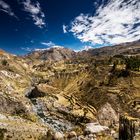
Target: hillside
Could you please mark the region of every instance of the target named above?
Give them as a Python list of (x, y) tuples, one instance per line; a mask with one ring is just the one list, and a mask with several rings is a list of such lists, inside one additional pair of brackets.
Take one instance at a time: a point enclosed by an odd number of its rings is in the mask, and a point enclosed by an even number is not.
[(32, 59), (37, 59), (46, 60), (50, 60), (59, 61), (69, 59), (74, 57), (75, 56), (75, 52), (72, 50), (67, 48), (59, 47), (54, 47), (50, 48), (41, 50), (37, 50), (30, 53), (25, 57), (28, 57)]
[(118, 44), (120, 45), (118, 45), (103, 47), (102, 48), (90, 49), (87, 51), (85, 51), (79, 52), (80, 57), (81, 56), (88, 56), (86, 57), (91, 56), (107, 56), (122, 55), (140, 55), (140, 40), (137, 41), (128, 43)]
[(140, 62), (139, 51), (140, 47), (139, 43), (133, 42), (134, 43), (123, 44), (111, 47), (106, 47), (80, 52), (77, 53), (69, 49), (61, 48), (54, 48), (43, 50), (39, 50), (31, 53), (23, 57), (15, 56), (2, 51), (0, 51), (0, 110), (0, 135), (1, 139), (19, 139), (54, 140), (52, 139), (59, 140), (70, 140), (74, 139), (87, 140), (95, 139), (100, 140), (110, 140), (119, 139), (118, 132), (119, 134), (119, 116), (123, 114), (128, 117), (130, 121), (135, 119), (136, 139), (139, 140), (140, 119)]

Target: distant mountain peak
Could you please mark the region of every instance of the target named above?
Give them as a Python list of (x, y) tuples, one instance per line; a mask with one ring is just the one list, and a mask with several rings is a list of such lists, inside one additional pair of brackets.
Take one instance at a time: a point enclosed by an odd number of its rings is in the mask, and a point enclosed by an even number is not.
[(43, 51), (50, 50), (54, 48), (57, 49), (64, 49), (64, 47), (62, 46), (55, 45), (53, 46), (52, 46), (48, 48), (39, 49), (35, 49), (35, 51)]
[(74, 57), (75, 56), (75, 52), (72, 50), (68, 48), (65, 48), (61, 46), (53, 46), (49, 48), (39, 49), (37, 49), (26, 56), (28, 57), (36, 59), (47, 60), (62, 61), (60, 60), (70, 59)]

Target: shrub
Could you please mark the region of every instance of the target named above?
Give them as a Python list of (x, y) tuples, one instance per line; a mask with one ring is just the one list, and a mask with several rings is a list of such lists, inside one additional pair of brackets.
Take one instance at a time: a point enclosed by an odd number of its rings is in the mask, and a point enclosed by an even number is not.
[(1, 61), (2, 65), (5, 66), (6, 66), (8, 62), (7, 63), (7, 59), (6, 61), (5, 59)]
[(129, 70), (139, 71), (140, 67), (140, 59), (137, 57), (129, 57), (131, 58), (126, 58), (125, 61), (126, 65), (126, 69)]

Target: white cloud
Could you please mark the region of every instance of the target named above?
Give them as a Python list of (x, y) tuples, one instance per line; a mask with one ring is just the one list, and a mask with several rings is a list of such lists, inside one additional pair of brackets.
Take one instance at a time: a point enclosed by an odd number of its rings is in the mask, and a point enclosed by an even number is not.
[(54, 46), (56, 45), (51, 41), (49, 42), (41, 42), (41, 44), (49, 47)]
[(59, 45), (55, 45), (54, 43), (50, 41), (51, 42), (41, 42), (42, 45), (49, 46), (46, 48), (35, 48), (25, 47), (21, 47), (21, 49), (28, 52), (35, 51), (40, 51), (51, 50), (49, 49), (54, 48), (61, 49), (65, 47)]
[(46, 26), (45, 21), (45, 15), (42, 11), (41, 6), (40, 8), (40, 3), (37, 1), (36, 3), (32, 3), (31, 0), (26, 0), (23, 2), (24, 10), (25, 11), (29, 13), (30, 13), (30, 15), (33, 19), (35, 25), (36, 25), (40, 28), (42, 28)]
[(41, 42), (42, 45), (47, 46), (47, 48), (36, 48), (33, 50), (38, 51), (50, 50), (52, 48), (59, 48), (57, 49), (61, 48), (65, 48), (63, 46), (57, 45), (51, 41), (47, 42)]
[(39, 49), (41, 48), (35, 48), (34, 51), (44, 51), (50, 49), (48, 48)]
[(72, 32), (75, 37), (79, 39), (83, 42), (89, 42), (93, 44), (117, 44), (127, 42), (131, 42), (140, 39), (140, 4), (139, 0), (108, 0), (108, 4), (103, 4), (96, 9), (96, 13), (93, 17), (89, 14), (81, 14), (77, 17), (72, 22), (69, 28), (69, 32)]
[(84, 46), (84, 50), (94, 49), (92, 48), (94, 47), (88, 46)]
[(16, 18), (17, 18), (17, 17), (13, 11), (12, 10), (10, 6), (11, 5), (9, 5), (5, 2), (2, 0), (0, 0), (0, 11), (2, 11), (6, 13), (10, 16), (12, 16)]
[(61, 49), (65, 47), (59, 45), (55, 45), (50, 48), (59, 48), (57, 49), (61, 48)]
[(67, 33), (67, 26), (65, 25), (61, 26), (63, 27), (63, 32), (66, 33)]
[(84, 46), (80, 49), (75, 50), (77, 49), (73, 50), (76, 52), (80, 52), (84, 50), (88, 51), (89, 50), (94, 48), (91, 46)]
[(26, 47), (21, 47), (22, 50), (29, 52), (33, 50), (32, 48)]
[(63, 46), (55, 45), (53, 46), (51, 46), (47, 48), (41, 48), (43, 49), (39, 48), (35, 48), (34, 51), (41, 51), (50, 50), (51, 48), (55, 48), (60, 49), (65, 48)]

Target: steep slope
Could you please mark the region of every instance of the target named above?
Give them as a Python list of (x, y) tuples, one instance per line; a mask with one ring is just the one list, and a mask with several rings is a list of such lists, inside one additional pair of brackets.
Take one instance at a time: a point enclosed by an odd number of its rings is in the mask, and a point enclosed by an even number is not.
[(27, 55), (28, 58), (36, 59), (45, 60), (52, 60), (57, 61), (69, 59), (73, 58), (75, 56), (75, 52), (70, 49), (61, 47), (51, 47), (53, 48), (49, 48), (44, 50), (35, 51)]
[[(32, 79), (30, 76), (30, 67), (26, 64), (24, 60), (19, 57), (9, 54), (1, 50), (0, 53), (0, 125), (0, 139), (29, 139), (39, 139), (39, 137), (43, 137), (47, 132), (47, 128), (43, 126), (39, 123), (36, 115), (34, 111), (33, 110), (31, 102), (25, 96), (25, 92), (26, 94), (28, 87), (32, 86)], [(34, 134), (37, 133), (39, 134)]]
[(140, 40), (139, 40), (135, 42), (126, 43), (113, 46), (110, 46), (93, 49), (89, 49), (88, 51), (84, 51), (77, 53), (81, 56), (86, 56), (84, 57), (93, 56), (107, 56), (122, 55), (140, 55)]

